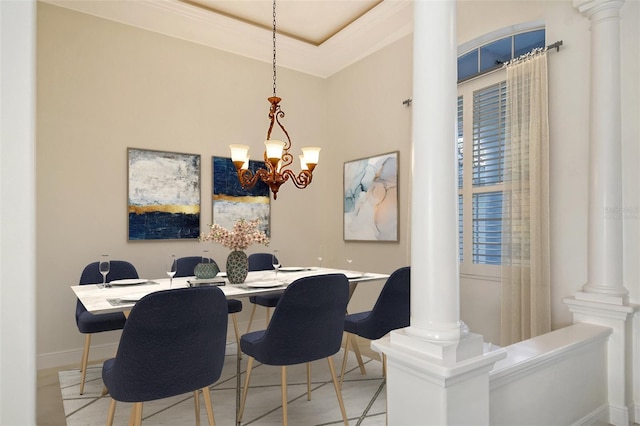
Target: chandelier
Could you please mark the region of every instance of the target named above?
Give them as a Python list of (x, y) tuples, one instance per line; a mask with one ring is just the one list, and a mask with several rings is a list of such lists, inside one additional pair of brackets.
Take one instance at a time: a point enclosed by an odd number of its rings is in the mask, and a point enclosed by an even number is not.
[[(273, 4), (273, 96), (268, 98), (270, 105), (269, 116), (270, 122), (265, 143), (264, 158), (266, 169), (260, 168), (253, 172), (249, 168), (249, 146), (236, 144), (229, 145), (232, 160), (236, 168), (239, 181), (243, 189), (249, 189), (256, 185), (259, 179), (266, 183), (272, 191), (274, 200), (276, 199), (280, 186), (290, 179), (298, 189), (306, 188), (312, 181), (312, 172), (318, 163), (320, 147), (302, 147), (302, 153), (299, 157), (301, 170), (298, 175), (287, 167), (293, 163), (293, 156), (290, 152), (291, 142), (288, 132), (280, 121), (285, 115), (279, 105), (281, 98), (276, 96), (276, 0)], [(285, 141), (271, 139), (271, 134), (275, 123), (279, 126), (287, 140)]]

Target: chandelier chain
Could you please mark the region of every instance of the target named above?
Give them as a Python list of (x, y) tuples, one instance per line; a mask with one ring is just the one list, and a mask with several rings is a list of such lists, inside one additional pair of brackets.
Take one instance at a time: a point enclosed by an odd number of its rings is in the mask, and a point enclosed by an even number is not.
[(273, 95), (275, 98), (276, 94), (276, 0), (274, 0), (273, 3)]

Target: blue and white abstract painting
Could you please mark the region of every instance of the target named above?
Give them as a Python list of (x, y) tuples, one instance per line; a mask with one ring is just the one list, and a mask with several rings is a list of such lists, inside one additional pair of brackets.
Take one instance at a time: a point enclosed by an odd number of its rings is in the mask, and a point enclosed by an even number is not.
[[(212, 157), (213, 180), (212, 187), (213, 188), (212, 201), (213, 222), (227, 229), (232, 229), (234, 224), (240, 219), (251, 220), (260, 219), (259, 230), (263, 231), (270, 238), (270, 191), (268, 185), (259, 180), (253, 188), (245, 189), (240, 185), (236, 169), (230, 158), (220, 157)], [(249, 169), (254, 172), (260, 168), (266, 168), (264, 162), (250, 160)]]
[(198, 239), (200, 232), (200, 191), (201, 159), (199, 155), (128, 148), (128, 194), (129, 240)]
[(388, 154), (346, 162), (344, 166), (344, 240), (361, 241), (398, 241), (398, 151)]

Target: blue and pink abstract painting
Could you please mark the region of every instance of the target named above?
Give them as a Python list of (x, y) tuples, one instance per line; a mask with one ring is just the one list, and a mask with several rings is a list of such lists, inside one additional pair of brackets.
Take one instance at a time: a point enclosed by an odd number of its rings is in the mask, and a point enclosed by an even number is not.
[(344, 196), (343, 200), (344, 222), (344, 241), (398, 241), (398, 151), (386, 154), (352, 161), (344, 163)]
[[(235, 166), (230, 158), (220, 157), (213, 157), (212, 162), (213, 175), (212, 192), (212, 204), (213, 222), (222, 226), (227, 229), (231, 229), (238, 220), (242, 218), (249, 220), (260, 220), (259, 230), (263, 231), (270, 238), (270, 191), (268, 186), (260, 180), (251, 189), (244, 189), (240, 184)], [(249, 169), (254, 172), (260, 168), (266, 168), (264, 162), (250, 160)]]
[(129, 240), (198, 239), (200, 232), (200, 192), (201, 160), (200, 155), (128, 148), (128, 198)]

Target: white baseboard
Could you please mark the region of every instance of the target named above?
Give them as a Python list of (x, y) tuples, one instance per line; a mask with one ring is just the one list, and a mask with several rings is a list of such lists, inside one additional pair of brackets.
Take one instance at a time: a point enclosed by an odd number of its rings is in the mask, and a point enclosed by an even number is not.
[(608, 404), (604, 404), (599, 407), (576, 422), (571, 426), (602, 426), (609, 425), (609, 408)]
[[(56, 368), (68, 366), (77, 366), (78, 370), (80, 366), (83, 348), (81, 347), (76, 349), (37, 355), (37, 369), (41, 369)], [(100, 360), (113, 357), (117, 350), (118, 342), (99, 345), (91, 345), (89, 364), (91, 364), (93, 360)]]
[[(75, 367), (80, 368), (83, 347), (79, 347), (70, 350), (40, 354), (37, 355), (37, 370), (44, 369), (66, 367)], [(89, 364), (92, 364), (92, 360), (101, 360), (111, 358), (115, 356), (117, 349), (118, 342), (114, 342), (100, 345), (91, 345), (89, 360)], [(227, 342), (235, 342), (235, 337), (232, 320), (229, 318)], [(252, 325), (252, 331), (264, 329), (266, 324), (264, 319), (259, 320), (255, 319)], [(241, 336), (246, 333), (248, 321), (238, 323), (239, 332)]]

